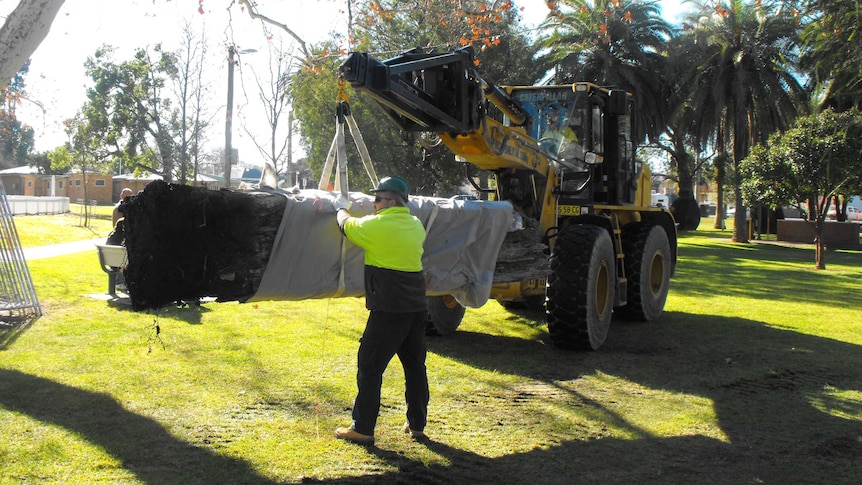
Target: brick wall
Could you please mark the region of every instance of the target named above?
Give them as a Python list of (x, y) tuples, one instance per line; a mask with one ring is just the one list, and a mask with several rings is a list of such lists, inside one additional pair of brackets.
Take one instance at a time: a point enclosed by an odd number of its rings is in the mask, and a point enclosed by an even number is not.
[(131, 188), (133, 195), (136, 194), (145, 188), (152, 180), (146, 179), (141, 179), (131, 180), (126, 179), (126, 180), (113, 180), (112, 199), (114, 203), (119, 202), (119, 196), (123, 188)]
[[(107, 174), (86, 174), (86, 200), (95, 200), (98, 205), (112, 205), (114, 202), (112, 198), (112, 176)], [(67, 181), (68, 185), (65, 193), (73, 204), (79, 199), (85, 199), (84, 192), (84, 177), (80, 174), (70, 174)]]
[[(857, 248), (860, 244), (860, 228), (862, 224), (851, 222), (824, 221), (823, 240), (824, 244), (837, 248)], [(815, 235), (813, 223), (799, 219), (778, 220), (776, 239), (780, 241), (807, 243), (813, 244)]]

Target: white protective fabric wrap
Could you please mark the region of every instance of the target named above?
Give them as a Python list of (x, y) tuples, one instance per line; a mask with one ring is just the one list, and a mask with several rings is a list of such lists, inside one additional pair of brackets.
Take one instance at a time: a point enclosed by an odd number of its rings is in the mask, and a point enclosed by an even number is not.
[[(344, 238), (337, 225), (333, 203), (337, 193), (317, 190), (303, 190), (296, 194), (284, 193), (287, 203), (260, 286), (250, 301), (275, 300), (291, 300), (364, 295), (364, 251)], [(410, 212), (422, 221), (427, 233), (424, 250), (423, 263), (428, 295), (452, 294), (464, 307), (480, 307), (489, 299), (498, 252), (513, 219), (513, 207), (507, 202), (468, 201), (412, 196), (409, 202)], [(360, 193), (350, 193), (352, 216), (359, 217), (373, 213), (372, 196)]]

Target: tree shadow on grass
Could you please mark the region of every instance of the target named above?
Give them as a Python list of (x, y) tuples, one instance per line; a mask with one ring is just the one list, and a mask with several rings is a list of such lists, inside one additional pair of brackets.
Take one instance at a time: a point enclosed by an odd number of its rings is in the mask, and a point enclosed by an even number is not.
[[(682, 449), (706, 456), (727, 456), (729, 446), (717, 440), (697, 436), (662, 439), (647, 439), (632, 441), (605, 439), (600, 441), (574, 440), (562, 442), (552, 447), (537, 448), (527, 452), (491, 457), (452, 447), (442, 442), (430, 440), (422, 444), (449, 463), (425, 465), (406, 457), (402, 451), (369, 448), (368, 453), (396, 468), (396, 472), (330, 479), (306, 479), (301, 483), (352, 485), (375, 484), (485, 484), (566, 485), (586, 483), (614, 483), (699, 484), (722, 483), (731, 484), (748, 483), (751, 475), (740, 468), (716, 469), (719, 464), (707, 459), (696, 466), (680, 465), (677, 453)], [(715, 471), (715, 475), (705, 471), (711, 467)]]
[(89, 442), (102, 448), (109, 454), (122, 462), (122, 467), (132, 473), (142, 482), (150, 484), (214, 484), (218, 483), (245, 484), (269, 484), (275, 482), (256, 473), (248, 463), (216, 454), (209, 450), (193, 446), (172, 436), (156, 421), (130, 412), (109, 396), (79, 389), (14, 370), (0, 369), (0, 406), (11, 411), (20, 413), (45, 423), (56, 425), (80, 435)]
[[(326, 480), (305, 479), (305, 483), (359, 484), (388, 483), (448, 484), (453, 483), (563, 484), (578, 483), (795, 483), (800, 476), (825, 484), (855, 483), (862, 474), (862, 399), (849, 399), (836, 390), (862, 394), (862, 347), (770, 327), (751, 320), (668, 312), (659, 323), (617, 325), (600, 352), (577, 353), (557, 350), (543, 338), (530, 340), (463, 331), (429, 342), (430, 352), (482, 369), (524, 377), (543, 387), (557, 390), (552, 394), (500, 393), (493, 398), (501, 416), (523, 412), (523, 399), (556, 399), (556, 412), (532, 412), (531, 421), (558, 420), (557, 434), (529, 438), (534, 449), (486, 457), (481, 449), (462, 447), (434, 439), (433, 425), (428, 431), (433, 439), (423, 445), (442, 459), (428, 466), (403, 451), (412, 445), (405, 436), (393, 449), (369, 448), (367, 453), (397, 471)], [(275, 483), (243, 461), (219, 455), (174, 438), (157, 422), (125, 410), (110, 396), (81, 390), (17, 371), (0, 369), (0, 407), (73, 431), (115, 457), (142, 482), (156, 484), (221, 483)], [(723, 437), (709, 436), (692, 428), (689, 435), (660, 436), (648, 430), (609, 398), (598, 398), (579, 391), (578, 380), (586, 376), (633, 383), (650, 394), (698, 396), (706, 399)], [(487, 453), (503, 451), (512, 424), (480, 428), (483, 416), (476, 415), (475, 431), (498, 435), (492, 439), (502, 444)], [(432, 396), (432, 423), (445, 428), (445, 416), (434, 417), (435, 404)], [(512, 443), (514, 448), (523, 449), (523, 443)]]
[(26, 331), (39, 317), (33, 316), (28, 316), (24, 317), (14, 317), (0, 318), (0, 351), (6, 350), (16, 341), (18, 337)]
[[(545, 340), (530, 340), (468, 332), (430, 341), (430, 352), (482, 369), (533, 379), (533, 389), (555, 389), (549, 394), (512, 393), (509, 398), (496, 400), (502, 425), (497, 429), (478, 428), (483, 417), (477, 416), (477, 431), (501, 434), (495, 440), (506, 441), (506, 417), (518, 412), (525, 399), (556, 400), (556, 405), (567, 408), (572, 417), (561, 419), (558, 412), (530, 414), (530, 422), (555, 420), (569, 430), (556, 436), (536, 436), (534, 450), (493, 457), (481, 456), (482, 450), (457, 449), (442, 442), (427, 442), (428, 449), (445, 459), (445, 464), (422, 465), (398, 451), (375, 449), (368, 451), (399, 470), (389, 474), (317, 481), (336, 484), (397, 483), (517, 483), (534, 484), (573, 483), (794, 483), (802, 477), (815, 483), (856, 483), (862, 471), (862, 399), (851, 397), (862, 393), (862, 347), (851, 344), (772, 328), (755, 321), (669, 312), (659, 323), (617, 326), (600, 352), (576, 353), (557, 350)], [(632, 389), (645, 389), (644, 399), (675, 399), (679, 395), (703, 397), (703, 410), (714, 415), (720, 437), (695, 428), (666, 438), (653, 433), (613, 400), (613, 387), (632, 382)], [(578, 382), (583, 377), (608, 380), (608, 397), (580, 394)], [(651, 428), (674, 418), (657, 416), (647, 418)], [(606, 427), (633, 439), (607, 438)], [(431, 415), (435, 411), (432, 392)], [(495, 398), (507, 397), (503, 390)]]
[[(813, 252), (799, 247), (788, 247), (766, 244), (741, 244), (718, 246), (688, 243), (680, 251), (684, 264), (678, 266), (676, 278), (685, 282), (673, 284), (672, 294), (685, 296), (708, 295), (721, 295), (766, 298), (777, 302), (786, 301), (841, 305), (846, 303), (846, 295), (854, 294), (858, 289), (859, 271), (847, 271), (815, 270)], [(858, 267), (859, 252), (832, 253), (827, 263), (852, 268)], [(801, 278), (809, 282), (804, 292), (799, 291)], [(800, 269), (799, 265), (811, 263), (806, 269)]]

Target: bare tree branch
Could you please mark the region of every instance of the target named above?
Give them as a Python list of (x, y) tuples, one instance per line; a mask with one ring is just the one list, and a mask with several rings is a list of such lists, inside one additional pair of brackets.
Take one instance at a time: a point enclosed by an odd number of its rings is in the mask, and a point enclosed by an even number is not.
[(258, 12), (253, 2), (246, 0), (239, 0), (240, 5), (243, 5), (251, 18), (263, 21), (282, 29), (296, 41), (303, 53), (306, 59), (310, 58), (311, 54), (308, 50), (306, 43), (303, 39), (285, 24), (276, 21)]

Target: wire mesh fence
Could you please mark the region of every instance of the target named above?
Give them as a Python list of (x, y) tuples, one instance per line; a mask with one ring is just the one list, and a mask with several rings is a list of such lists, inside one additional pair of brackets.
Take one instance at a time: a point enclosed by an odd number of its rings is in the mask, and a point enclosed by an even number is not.
[(13, 215), (8, 202), (5, 188), (0, 180), (0, 323), (8, 323), (33, 317), (41, 316), (41, 309), (23, 252), (15, 225)]

